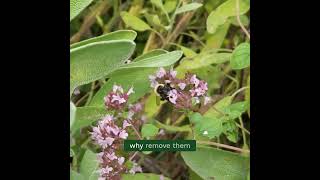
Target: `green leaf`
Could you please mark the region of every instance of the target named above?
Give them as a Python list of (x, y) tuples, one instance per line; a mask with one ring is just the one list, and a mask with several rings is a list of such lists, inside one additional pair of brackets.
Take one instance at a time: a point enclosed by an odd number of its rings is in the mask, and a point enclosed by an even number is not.
[(169, 13), (173, 12), (176, 8), (177, 4), (177, 0), (165, 0), (165, 2), (163, 6), (164, 6), (164, 10), (168, 13)]
[(102, 86), (92, 99), (91, 103), (90, 101), (90, 106), (96, 106), (103, 107), (104, 105), (104, 96), (111, 91), (114, 84), (120, 85), (125, 89), (123, 90), (127, 90), (131, 87), (133, 87), (134, 93), (130, 95), (129, 99), (129, 103), (132, 103), (136, 101), (152, 89), (150, 86), (149, 78), (147, 77), (151, 74), (154, 74), (157, 68), (130, 68), (128, 69), (121, 69), (114, 72), (109, 75), (110, 79)]
[(221, 117), (224, 115), (220, 114), (224, 112), (223, 111), (226, 107), (230, 105), (232, 101), (232, 96), (226, 96), (209, 109), (204, 115), (206, 117)]
[(247, 174), (249, 170), (249, 158), (242, 156), (238, 154), (213, 148), (205, 147), (197, 147), (197, 151), (189, 152), (181, 152), (182, 157), (188, 166), (202, 178), (204, 179), (225, 180), (225, 179), (230, 180), (241, 180), (246, 179)]
[(157, 127), (160, 128), (164, 129), (170, 132), (192, 132), (192, 130), (189, 125), (179, 126), (174, 126), (166, 125), (156, 120), (157, 121), (154, 121)]
[(156, 135), (157, 135), (157, 134), (159, 130), (160, 129), (152, 124), (143, 124), (141, 132), (142, 137), (145, 138), (152, 137)]
[[(236, 1), (238, 0), (228, 0), (219, 6), (216, 10), (211, 12), (207, 19), (207, 31), (210, 33), (215, 33), (218, 27), (222, 25), (226, 22), (229, 17), (232, 17), (237, 15), (236, 10)], [(241, 15), (245, 13), (250, 9), (250, 5), (249, 0), (239, 0), (239, 14)]]
[(90, 125), (95, 122), (103, 118), (107, 113), (105, 107), (98, 107), (90, 106), (87, 106), (83, 107), (78, 107), (76, 113), (76, 118), (72, 127), (71, 126), (71, 131), (74, 132), (79, 129)]
[(189, 175), (189, 179), (192, 180), (203, 180), (200, 176), (193, 171), (192, 170), (191, 168), (188, 168)]
[(147, 14), (146, 12), (145, 16), (149, 24), (153, 26), (155, 28), (156, 28), (160, 27), (165, 29), (164, 24), (163, 26), (158, 15), (151, 14)]
[[(122, 176), (122, 180), (160, 180), (160, 175), (149, 173), (138, 173), (136, 174), (123, 174)], [(170, 180), (169, 178), (165, 177), (164, 176), (164, 180)]]
[(135, 30), (140, 31), (144, 31), (149, 30), (152, 28), (142, 20), (135, 16), (130, 14), (130, 13), (123, 11), (120, 14), (122, 19), (125, 23), (128, 26), (134, 29)]
[[(219, 64), (224, 63), (230, 60), (231, 54), (232, 53), (213, 53), (203, 52), (201, 53), (195, 57), (189, 60), (188, 59), (184, 59), (177, 68), (177, 71), (181, 74), (185, 74), (183, 73), (189, 70), (196, 69), (208, 66), (212, 64)], [(179, 71), (183, 71), (181, 72), (179, 72)]]
[(107, 41), (114, 40), (129, 40), (133, 41), (136, 38), (137, 34), (135, 31), (129, 30), (120, 30), (113, 32), (109, 33), (96, 37), (92, 38), (76, 43), (72, 44), (70, 47), (71, 49), (74, 48), (78, 47), (95, 42)]
[(133, 52), (136, 44), (132, 41), (126, 40), (114, 40), (112, 41), (91, 43), (80, 47), (71, 49), (70, 56), (70, 67), (71, 71), (70, 74), (71, 78), (70, 83), (70, 95), (76, 87), (81, 85), (86, 84), (104, 77), (124, 64), (125, 60), (129, 58)]
[(195, 52), (191, 49), (178, 44), (174, 44), (177, 46), (180, 48), (181, 48), (181, 49), (186, 57), (189, 58), (191, 58), (197, 56), (197, 53)]
[(91, 151), (92, 150), (87, 149), (81, 161), (80, 166), (80, 174), (82, 174), (83, 175), (85, 179), (90, 179), (90, 177), (95, 176), (95, 174), (97, 170), (99, 163), (97, 159), (97, 155)]
[(152, 5), (153, 4), (167, 15), (167, 13), (165, 9), (164, 8), (164, 4), (163, 6), (162, 0), (151, 0)]
[(242, 69), (246, 68), (250, 66), (250, 44), (248, 43), (242, 43), (236, 47), (232, 54), (231, 61), (230, 59), (230, 64), (233, 70), (234, 69)]
[(235, 121), (230, 120), (226, 122), (223, 125), (224, 133), (229, 141), (234, 142), (232, 143), (237, 143), (239, 138), (238, 127), (236, 125)]
[(181, 58), (182, 54), (182, 51), (174, 51), (163, 54), (156, 56), (144, 59), (137, 62), (133, 62), (128, 64), (123, 65), (119, 68), (125, 68), (144, 67), (163, 67), (171, 65)]
[(186, 12), (195, 10), (203, 6), (202, 5), (201, 3), (191, 3), (189, 4), (183, 5), (183, 6), (178, 8), (176, 12), (176, 14), (178, 14)]
[(135, 62), (145, 59), (160, 55), (168, 53), (168, 51), (161, 49), (154, 49), (156, 50), (152, 50), (146, 53), (139, 56), (133, 60)]
[(74, 104), (72, 103), (74, 102), (70, 102), (70, 128), (71, 128), (74, 122), (76, 113), (76, 108)]
[(74, 18), (83, 10), (94, 0), (70, 0), (70, 21)]
[(208, 137), (210, 138), (219, 137), (223, 131), (222, 122), (223, 121), (219, 118), (213, 117), (202, 117), (195, 125), (194, 130), (197, 135)]
[[(240, 18), (241, 23), (245, 26), (248, 26), (249, 24), (249, 18), (245, 15), (241, 15)], [(239, 24), (236, 16), (230, 18), (232, 24), (236, 26), (239, 26)]]
[(197, 112), (194, 112), (196, 113), (191, 113), (193, 114), (189, 115), (190, 122), (195, 123), (196, 123), (200, 122), (203, 118), (201, 114)]
[(249, 103), (247, 101), (244, 101), (240, 102), (234, 103), (230, 105), (223, 110), (225, 114), (227, 114), (230, 119), (234, 119), (237, 118), (243, 114), (241, 113), (244, 113), (248, 108)]
[(221, 26), (219, 26), (219, 27), (214, 34), (206, 34), (207, 38), (206, 39), (206, 47), (201, 50), (202, 52), (214, 49), (215, 48), (221, 48), (221, 46), (222, 46), (229, 29), (230, 25), (230, 21), (229, 23), (228, 21)]
[(77, 172), (73, 170), (70, 170), (70, 180), (85, 180), (85, 177)]

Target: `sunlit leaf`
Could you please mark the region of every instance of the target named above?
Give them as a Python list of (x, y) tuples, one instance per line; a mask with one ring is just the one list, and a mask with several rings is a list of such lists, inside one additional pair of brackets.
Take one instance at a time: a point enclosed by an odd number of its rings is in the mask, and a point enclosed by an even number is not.
[(230, 59), (230, 64), (233, 69), (241, 69), (246, 68), (250, 66), (250, 44), (248, 43), (242, 43), (236, 47), (232, 54), (231, 61)]
[(249, 164), (249, 158), (233, 153), (226, 151), (213, 148), (205, 147), (197, 147), (197, 151), (189, 152), (181, 152), (182, 157), (188, 166), (203, 179), (228, 180), (241, 180), (246, 179), (250, 167)]
[(78, 47), (95, 42), (107, 41), (114, 40), (132, 40), (132, 41), (136, 38), (137, 34), (135, 31), (129, 30), (120, 30), (113, 32), (109, 33), (99, 36), (75, 43), (70, 46), (71, 49), (74, 48)]
[(143, 124), (141, 131), (141, 134), (143, 138), (152, 137), (156, 135), (157, 135), (157, 134), (159, 130), (160, 129), (152, 124)]
[(183, 5), (183, 6), (178, 8), (176, 12), (176, 14), (178, 14), (190, 11), (195, 10), (203, 6), (202, 5), (201, 3), (191, 3), (189, 4)]
[(88, 6), (93, 0), (70, 0), (70, 21), (75, 18), (78, 14)]
[[(215, 10), (211, 12), (207, 19), (207, 31), (210, 33), (215, 33), (218, 27), (222, 25), (226, 22), (229, 17), (232, 17), (237, 15), (236, 6), (236, 1), (238, 0), (228, 0), (222, 4)], [(250, 6), (249, 0), (239, 0), (239, 14), (241, 15), (245, 13), (249, 10)]]
[(142, 20), (135, 16), (130, 14), (130, 13), (123, 11), (120, 14), (122, 19), (125, 23), (128, 26), (134, 29), (135, 30), (140, 31), (144, 31), (149, 30), (152, 28), (149, 25)]
[(70, 95), (76, 87), (81, 85), (86, 84), (104, 77), (121, 66), (131, 55), (135, 47), (135, 43), (131, 41), (127, 40), (114, 40), (112, 41), (107, 41), (91, 43), (80, 47), (71, 49), (70, 52)]

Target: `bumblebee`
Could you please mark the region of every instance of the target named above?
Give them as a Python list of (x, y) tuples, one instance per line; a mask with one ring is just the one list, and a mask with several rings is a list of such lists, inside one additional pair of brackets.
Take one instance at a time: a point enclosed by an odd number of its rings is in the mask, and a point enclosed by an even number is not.
[(154, 88), (154, 92), (159, 96), (160, 96), (160, 100), (162, 101), (166, 100), (169, 101), (169, 98), (168, 93), (175, 88), (171, 87), (170, 83), (165, 83), (167, 84), (159, 84)]

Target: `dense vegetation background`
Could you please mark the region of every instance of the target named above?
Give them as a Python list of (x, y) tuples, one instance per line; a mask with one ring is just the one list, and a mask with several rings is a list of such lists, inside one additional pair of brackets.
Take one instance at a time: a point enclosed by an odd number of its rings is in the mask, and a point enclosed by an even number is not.
[[(120, 84), (126, 91), (133, 85), (135, 92), (129, 100), (130, 103), (141, 102), (144, 106), (144, 113), (151, 127), (146, 126), (144, 132), (150, 135), (144, 137), (155, 139), (196, 139), (198, 148), (196, 152), (140, 152), (132, 158), (143, 168), (143, 173), (137, 173), (133, 175), (124, 175), (122, 179), (158, 179), (163, 176), (170, 179), (250, 179), (250, 166), (249, 162), (250, 152), (250, 36), (249, 32), (250, 16), (250, 3), (246, 0), (205, 0), (201, 1), (181, 0), (132, 0), (128, 1), (120, 0), (70, 0), (70, 6), (71, 12), (70, 17), (71, 89), (70, 93), (71, 103), (70, 133), (71, 179), (97, 179), (94, 173), (97, 168), (96, 158), (97, 148), (90, 138), (90, 132), (93, 125), (107, 113), (103, 99), (115, 83)], [(208, 92), (212, 100), (211, 104), (199, 109), (198, 113), (186, 114), (177, 110), (168, 102), (156, 103), (156, 96), (150, 86), (148, 76), (155, 73), (159, 67), (172, 67), (178, 72), (178, 77), (183, 77), (187, 71), (196, 74), (199, 78), (208, 82)], [(127, 158), (131, 157), (132, 153), (120, 152)], [(209, 133), (203, 134), (205, 128)]]

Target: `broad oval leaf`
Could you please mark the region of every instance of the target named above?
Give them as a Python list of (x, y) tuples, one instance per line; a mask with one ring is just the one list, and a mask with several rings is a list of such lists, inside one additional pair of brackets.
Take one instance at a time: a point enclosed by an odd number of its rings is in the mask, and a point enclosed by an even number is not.
[[(134, 174), (123, 174), (121, 178), (123, 180), (160, 180), (160, 176), (162, 175), (160, 175), (149, 173), (135, 173), (137, 174), (132, 175)], [(164, 176), (163, 180), (170, 180), (169, 178), (165, 177)]]
[(181, 58), (182, 54), (182, 51), (174, 51), (163, 54), (156, 56), (144, 59), (137, 62), (132, 62), (132, 63), (121, 66), (121, 68), (125, 68), (144, 67), (163, 67), (171, 65)]
[(72, 127), (71, 126), (71, 130), (74, 134), (75, 131), (79, 129), (90, 125), (98, 120), (103, 118), (108, 112), (106, 111), (105, 107), (98, 107), (90, 106), (87, 106), (83, 107), (78, 107), (76, 113), (76, 117)]
[[(207, 31), (210, 33), (215, 33), (218, 27), (222, 25), (226, 22), (229, 17), (232, 17), (237, 15), (236, 6), (236, 1), (238, 0), (228, 0), (222, 4), (215, 10), (211, 12), (207, 19)], [(239, 0), (239, 14), (241, 15), (245, 13), (250, 9), (250, 5), (249, 0)]]
[(159, 128), (152, 124), (143, 124), (141, 131), (141, 134), (143, 138), (153, 137), (154, 136), (158, 134)]
[(178, 68), (178, 69), (182, 69), (187, 70), (196, 69), (208, 66), (212, 64), (219, 64), (224, 63), (230, 60), (231, 56), (231, 53), (210, 53), (202, 52), (202, 53), (189, 60), (185, 59), (184, 62), (183, 60)]
[(165, 29), (164, 25), (162, 25), (161, 21), (158, 15), (152, 14), (147, 14), (147, 12), (144, 16), (146, 17), (147, 21), (152, 27), (156, 28), (160, 27)]
[(168, 13), (169, 13), (173, 12), (176, 8), (178, 2), (176, 1), (178, 0), (166, 0), (163, 6), (165, 11)]
[(232, 100), (232, 96), (226, 96), (210, 108), (204, 115), (206, 117), (216, 117), (218, 118), (224, 115), (223, 112), (224, 109), (231, 104)]
[(91, 43), (77, 48), (71, 49), (70, 56), (70, 68), (71, 72), (70, 77), (70, 96), (74, 89), (78, 86), (100, 79), (104, 77), (124, 64), (124, 61), (128, 59), (134, 51), (135, 45), (134, 41), (124, 40), (114, 40), (112, 41)]
[(97, 155), (91, 151), (92, 150), (87, 149), (81, 161), (80, 166), (80, 174), (84, 176), (84, 178), (88, 180), (91, 179), (92, 176), (95, 176), (99, 163), (97, 157)]
[(230, 64), (233, 70), (234, 69), (242, 69), (246, 68), (250, 66), (250, 44), (248, 43), (242, 43), (236, 47), (232, 54), (231, 61), (230, 59)]
[(149, 25), (142, 20), (135, 16), (130, 14), (130, 13), (123, 11), (120, 14), (122, 19), (125, 23), (128, 26), (134, 29), (135, 30), (140, 31), (144, 31), (149, 30), (152, 28)]
[(74, 18), (83, 10), (94, 0), (70, 0), (70, 21)]
[(149, 58), (163, 54), (168, 53), (168, 51), (161, 49), (155, 49), (153, 50), (152, 50), (135, 58), (133, 61), (135, 62), (145, 59)]
[(245, 111), (247, 111), (249, 104), (247, 101), (240, 101), (242, 102), (237, 102), (232, 104), (228, 106), (223, 110), (226, 115), (228, 115), (229, 120), (230, 119), (234, 119), (237, 118), (242, 115)]
[(191, 3), (189, 4), (183, 5), (183, 6), (178, 8), (175, 13), (178, 14), (190, 11), (195, 10), (203, 6), (202, 5), (201, 3)]
[(247, 174), (249, 170), (249, 158), (242, 156), (238, 154), (214, 148), (199, 146), (196, 151), (190, 152), (181, 152), (182, 157), (188, 166), (201, 177), (204, 179), (226, 180), (242, 180), (246, 179)]
[(133, 41), (136, 38), (137, 34), (135, 31), (129, 30), (120, 30), (113, 32), (109, 33), (96, 37), (92, 38), (76, 43), (72, 44), (70, 47), (71, 49), (74, 48), (78, 47), (95, 42), (107, 41), (114, 40), (129, 40)]
[(222, 119), (214, 117), (203, 117), (203, 119), (197, 123), (196, 124), (194, 129), (195, 131), (198, 135), (207, 137), (211, 139), (217, 137), (219, 137), (223, 132)]
[(73, 170), (70, 170), (70, 180), (85, 180), (84, 176)]

